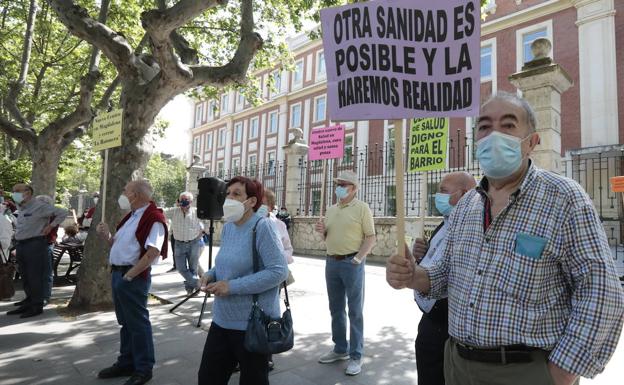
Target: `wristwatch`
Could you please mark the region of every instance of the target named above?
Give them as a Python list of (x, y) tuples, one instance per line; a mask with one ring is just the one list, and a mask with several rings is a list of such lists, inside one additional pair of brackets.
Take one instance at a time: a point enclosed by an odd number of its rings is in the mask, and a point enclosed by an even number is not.
[(123, 278), (124, 281), (131, 282), (133, 279), (133, 277), (129, 277), (128, 275), (124, 275)]

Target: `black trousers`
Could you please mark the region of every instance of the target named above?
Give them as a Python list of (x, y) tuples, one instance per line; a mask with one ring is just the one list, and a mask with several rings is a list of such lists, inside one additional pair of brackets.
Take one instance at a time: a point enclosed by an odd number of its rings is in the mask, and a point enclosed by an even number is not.
[(444, 351), (445, 343), (448, 338), (448, 323), (447, 318), (435, 317), (440, 315), (424, 313), (418, 326), (418, 331), (415, 346), (418, 385), (444, 385)]
[(210, 327), (204, 348), (198, 376), (198, 385), (227, 385), (237, 363), (240, 363), (240, 385), (269, 385), (268, 374), (267, 356), (262, 354), (251, 353), (246, 350), (243, 345), (245, 331), (224, 329), (213, 322)]
[(34, 308), (42, 308), (44, 297), (44, 282), (49, 278), (44, 275), (46, 270), (45, 265), (48, 261), (48, 244), (45, 237), (41, 236), (18, 242), (16, 246), (16, 253), (21, 276), (25, 293), (28, 300), (28, 305)]

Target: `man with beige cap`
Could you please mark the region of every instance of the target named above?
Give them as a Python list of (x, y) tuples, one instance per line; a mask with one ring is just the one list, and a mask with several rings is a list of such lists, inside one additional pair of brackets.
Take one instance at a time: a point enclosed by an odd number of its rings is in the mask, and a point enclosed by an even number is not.
[[(315, 229), (325, 238), (327, 253), (325, 274), (332, 324), (332, 339), (335, 345), (331, 351), (319, 358), (319, 362), (324, 364), (349, 359), (345, 374), (354, 376), (360, 373), (363, 350), (363, 315), (365, 258), (374, 246), (376, 239), (373, 218), (368, 204), (355, 198), (359, 187), (357, 175), (351, 171), (343, 171), (335, 180), (338, 203), (327, 209), (326, 218), (319, 220)], [(347, 303), (349, 308), (350, 340), (346, 340), (346, 314), (345, 307)]]

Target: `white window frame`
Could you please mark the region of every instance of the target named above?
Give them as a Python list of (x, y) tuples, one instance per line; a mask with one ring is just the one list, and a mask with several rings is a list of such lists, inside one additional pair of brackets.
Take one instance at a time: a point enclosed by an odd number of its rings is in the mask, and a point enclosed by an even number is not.
[[(305, 74), (304, 69), (304, 62), (303, 57), (295, 62), (295, 68), (292, 72), (292, 88), (294, 89), (298, 89), (302, 87)], [(299, 73), (298, 68), (299, 64), (301, 66), (301, 70)], [(300, 79), (297, 82), (297, 74), (299, 74)]]
[[(233, 135), (233, 143), (236, 144), (241, 143), (243, 138), (244, 132), (243, 133), (244, 127), (243, 122), (238, 122), (234, 124)], [(238, 138), (237, 134), (237, 129), (239, 134)]]
[(481, 42), (481, 48), (488, 46), (492, 47), (491, 48), (491, 76), (487, 77), (481, 78), (481, 83), (492, 81), (492, 88), (493, 94), (497, 89), (497, 50), (496, 45), (497, 41), (495, 37)]
[(207, 114), (208, 120), (214, 120), (215, 112), (215, 102), (214, 100), (210, 100), (208, 103), (208, 105), (207, 110), (208, 108)]
[[(273, 134), (278, 132), (279, 128), (279, 113), (278, 109), (273, 111), (269, 112), (267, 122), (267, 133), (269, 134)], [(275, 125), (274, 128), (272, 124), (273, 120), (273, 117), (275, 117)]]
[[(276, 175), (275, 174), (276, 164), (276, 151), (274, 150), (270, 150), (272, 151), (267, 151), (267, 165), (268, 171), (267, 175), (272, 176)], [(271, 160), (271, 156), (272, 154), (272, 158)], [(273, 163), (270, 162), (272, 161)]]
[[(301, 123), (302, 117), (302, 103), (300, 102), (298, 103), (292, 104), (290, 107), (290, 119), (289, 123), (290, 127), (288, 128), (301, 128), (302, 126), (302, 121)], [(298, 106), (299, 108), (299, 122), (295, 125), (293, 121), (293, 117), (294, 115), (293, 110)]]
[[(274, 91), (270, 91), (270, 94), (271, 98), (281, 94), (282, 80), (283, 82), (282, 75), (282, 74), (280, 70), (276, 70), (271, 72), (270, 76), (272, 77), (273, 81), (273, 85), (275, 89)], [(276, 78), (279, 79), (279, 82), (276, 81)]]
[(201, 136), (195, 136), (193, 139), (193, 155), (199, 155), (201, 152)]
[(554, 47), (555, 43), (553, 37), (553, 27), (552, 18), (543, 22), (539, 23), (523, 28), (517, 30), (516, 33), (516, 71), (520, 71), (524, 63), (524, 52), (523, 39), (524, 35), (530, 33), (538, 31), (536, 30), (546, 29), (546, 38), (550, 40), (553, 48), (550, 55), (554, 60)]
[[(324, 54), (324, 50), (321, 50), (316, 53), (316, 62), (315, 81), (321, 81), (326, 79), (326, 60)], [(322, 54), (325, 63), (323, 67), (325, 68), (324, 69), (321, 73), (320, 68), (320, 58)]]
[(241, 170), (241, 158), (239, 157), (237, 157), (232, 159), (232, 172), (236, 174), (233, 175), (239, 175)]
[(197, 104), (196, 103), (195, 112), (195, 127), (197, 127), (201, 126), (203, 118), (203, 114), (204, 102), (202, 102)]
[[(327, 99), (326, 95), (320, 95), (314, 98), (314, 111), (313, 115), (315, 123), (325, 121), (327, 118)], [(322, 119), (319, 119), (318, 114), (318, 103), (317, 105), (319, 99), (325, 99), (323, 111), (323, 115)]]
[(245, 103), (245, 99), (244, 94), (239, 91), (237, 91), (236, 94), (236, 108), (237, 110), (241, 110), (243, 107)]
[(225, 147), (227, 143), (227, 135), (226, 130), (225, 128), (221, 128), (219, 131), (219, 136), (218, 147)]
[(230, 112), (229, 111), (229, 93), (227, 92), (221, 95), (220, 104), (220, 113), (223, 114)]
[(205, 138), (204, 151), (206, 152), (212, 150), (213, 146), (213, 132), (209, 132), (211, 133), (206, 133)]
[[(254, 139), (258, 137), (259, 129), (260, 125), (259, 124), (259, 117), (254, 117), (249, 120), (249, 137), (250, 139)], [(255, 134), (252, 128), (254, 126), (252, 122), (256, 122), (255, 130)]]
[(225, 162), (222, 160), (217, 162), (217, 166), (216, 171), (218, 175), (218, 176), (223, 177), (225, 173)]
[(248, 156), (247, 170), (248, 170), (250, 176), (255, 176), (256, 172), (256, 169), (258, 165), (257, 162), (257, 154), (252, 154)]

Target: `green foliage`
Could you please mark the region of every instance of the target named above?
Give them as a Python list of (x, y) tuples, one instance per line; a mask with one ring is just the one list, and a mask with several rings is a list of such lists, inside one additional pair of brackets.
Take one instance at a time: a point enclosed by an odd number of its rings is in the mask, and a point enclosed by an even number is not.
[(30, 161), (25, 159), (11, 160), (3, 160), (0, 163), (0, 188), (4, 189), (4, 191), (11, 191), (12, 186), (19, 182), (30, 182), (31, 169), (31, 165)]
[(150, 159), (145, 172), (145, 176), (150, 182), (154, 190), (153, 200), (160, 206), (163, 201), (165, 207), (172, 207), (178, 198), (180, 193), (184, 191), (185, 187), (186, 170), (183, 162), (177, 158), (173, 158), (164, 154), (155, 154)]
[(86, 137), (75, 141), (65, 151), (61, 159), (58, 170), (56, 192), (58, 197), (67, 188), (71, 193), (75, 193), (81, 189), (85, 189), (90, 192), (100, 191), (100, 186), (102, 159), (99, 153), (94, 153), (91, 149), (90, 139)]

